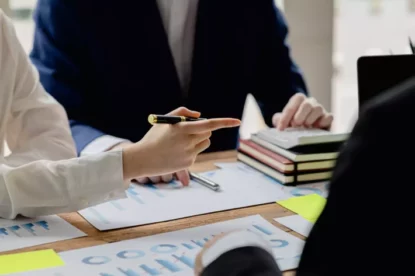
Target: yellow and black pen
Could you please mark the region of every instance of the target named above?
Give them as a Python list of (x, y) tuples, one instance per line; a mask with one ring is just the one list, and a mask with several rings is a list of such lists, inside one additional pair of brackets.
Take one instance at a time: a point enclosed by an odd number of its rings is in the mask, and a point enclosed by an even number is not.
[(197, 118), (182, 116), (178, 116), (160, 115), (150, 114), (148, 117), (148, 122), (153, 125), (156, 124), (174, 124), (182, 122), (189, 122), (194, 121), (205, 120), (205, 118)]

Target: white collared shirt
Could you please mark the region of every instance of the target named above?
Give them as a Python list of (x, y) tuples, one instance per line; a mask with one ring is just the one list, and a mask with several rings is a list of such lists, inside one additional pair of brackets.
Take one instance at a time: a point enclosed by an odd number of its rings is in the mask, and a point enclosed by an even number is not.
[[(183, 93), (187, 94), (190, 81), (192, 64), (194, 36), (197, 14), (198, 0), (157, 0), (157, 2), (166, 32), (173, 57), (176, 69), (182, 88)], [(99, 137), (87, 145), (81, 153), (81, 155), (102, 152), (122, 142), (129, 141), (125, 139), (108, 135)]]
[[(65, 111), (50, 95), (45, 92), (39, 81), (39, 76), (19, 42), (10, 19), (0, 9), (0, 218), (13, 218), (18, 214), (29, 217), (67, 212), (82, 209), (112, 199), (125, 198), (125, 185), (123, 181), (122, 160), (122, 152), (108, 152), (81, 158), (76, 158), (76, 153)], [(10, 155), (4, 157), (4, 144), (5, 140), (11, 151)]]

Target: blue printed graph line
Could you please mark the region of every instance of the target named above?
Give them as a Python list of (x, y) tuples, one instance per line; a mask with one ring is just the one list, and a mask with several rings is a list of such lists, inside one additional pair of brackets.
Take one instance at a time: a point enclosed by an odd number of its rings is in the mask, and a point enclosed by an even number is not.
[(0, 228), (0, 236), (8, 236), (9, 235), (6, 229), (4, 228)]
[(36, 236), (35, 230), (32, 228), (34, 228), (34, 224), (32, 223), (29, 223), (21, 225), (23, 229), (27, 230), (29, 233), (35, 236)]
[(89, 207), (91, 208), (86, 209), (91, 213), (98, 219), (103, 223), (106, 224), (110, 224), (110, 222), (98, 211), (93, 207)]
[(117, 269), (124, 274), (126, 276), (141, 276), (138, 273), (130, 269), (124, 270), (120, 268)]
[(48, 223), (45, 221), (38, 221), (34, 223), (36, 225), (40, 227), (41, 227), (46, 230), (50, 230), (49, 227)]
[(273, 233), (273, 232), (269, 230), (262, 226), (256, 225), (254, 225), (252, 226), (261, 232), (266, 235), (272, 235)]
[(16, 225), (6, 228), (9, 229), (10, 233), (11, 232), (18, 237), (21, 237), (19, 233), (16, 232), (20, 229), (20, 226)]
[(122, 211), (126, 209), (117, 201), (110, 201), (109, 203), (114, 206), (114, 207), (120, 211)]
[(140, 204), (145, 204), (143, 200), (140, 198), (139, 194), (136, 190), (134, 186), (130, 185), (131, 186), (127, 189), (127, 193), (131, 199), (132, 199), (136, 202)]
[[(182, 245), (186, 248), (190, 250), (194, 249), (195, 247), (191, 245), (186, 243), (182, 243)], [(1, 235), (1, 231), (0, 233)]]
[(164, 195), (158, 191), (159, 189), (153, 184), (146, 184), (145, 187), (146, 187), (150, 190), (155, 194), (160, 197), (164, 197)]
[(167, 269), (171, 272), (178, 272), (182, 269), (175, 264), (167, 260), (160, 259), (156, 259), (155, 261)]
[(322, 195), (322, 191), (320, 189), (316, 188), (296, 188), (290, 191), (293, 196), (302, 196), (310, 194), (314, 194), (315, 193), (321, 195)]
[(194, 268), (194, 260), (189, 257), (184, 255), (180, 256), (174, 255), (175, 254), (171, 255), (177, 260), (181, 262), (187, 266), (192, 269)]
[(151, 268), (146, 265), (140, 265), (140, 268), (148, 274), (152, 276), (161, 275), (161, 274), (157, 269)]
[(274, 240), (270, 240), (272, 247), (273, 248), (280, 248), (288, 246), (288, 241), (279, 239), (272, 239)]
[(202, 248), (204, 247), (205, 241), (193, 240), (191, 240), (191, 242)]
[(154, 246), (151, 249), (152, 252), (157, 253), (162, 253), (160, 254), (167, 253), (172, 253), (177, 251), (177, 246), (168, 244), (162, 244)]

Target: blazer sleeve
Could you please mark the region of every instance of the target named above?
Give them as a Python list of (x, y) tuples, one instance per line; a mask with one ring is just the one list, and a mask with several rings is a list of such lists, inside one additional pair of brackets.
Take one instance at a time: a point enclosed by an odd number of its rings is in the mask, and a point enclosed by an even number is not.
[(62, 0), (58, 1), (52, 0), (39, 0), (34, 13), (35, 29), (33, 48), (30, 54), (30, 58), (38, 70), (40, 75), (40, 80), (47, 92), (49, 93), (63, 105), (69, 116), (72, 133), (75, 141), (78, 154), (91, 142), (104, 134), (103, 132), (86, 124), (83, 121), (83, 117), (80, 110), (84, 103), (85, 91), (83, 91), (84, 75), (82, 65), (86, 59), (83, 44), (85, 40), (82, 36), (82, 29), (76, 14), (74, 5), (72, 1)]
[[(380, 98), (367, 105), (359, 115), (359, 119), (338, 158), (331, 182), (327, 203), (322, 213), (312, 229), (305, 246), (297, 274), (299, 276), (324, 275), (338, 275), (350, 268), (357, 268), (363, 274), (379, 274), (374, 272), (384, 270), (381, 274), (392, 275), (386, 272), (388, 265), (384, 266), (382, 262), (385, 258), (385, 252), (398, 252), (401, 245), (399, 241), (388, 242), (390, 237), (400, 237), (402, 228), (397, 228), (395, 223), (383, 223), (388, 216), (387, 209), (400, 210), (401, 216), (403, 210), (412, 210), (413, 204), (413, 193), (404, 193), (401, 189), (409, 191), (406, 184), (412, 183), (413, 162), (408, 158), (414, 154), (412, 129), (407, 126), (412, 124), (415, 99), (415, 87), (402, 93), (385, 92), (385, 97)], [(379, 240), (386, 236), (385, 243), (379, 248)], [(388, 257), (387, 263), (394, 263)], [(377, 233), (372, 235), (371, 230)]]
[(231, 233), (219, 240), (204, 251), (201, 260), (204, 268), (200, 275), (201, 276), (280, 276), (282, 274), (274, 258), (270, 245), (259, 236), (249, 231), (244, 230)]
[(11, 21), (0, 11), (0, 78), (2, 83), (1, 100), (8, 110), (4, 111), (6, 118), (0, 118), (1, 126), (1, 131), (5, 131), (7, 142), (12, 154), (5, 157), (0, 156), (0, 217), (11, 219), (21, 214), (28, 217), (73, 211), (85, 208), (112, 199), (125, 198), (122, 164), (122, 152), (110, 152), (78, 159), (74, 158), (76, 154), (65, 111), (51, 96), (46, 93), (39, 82), (38, 75), (20, 44), (13, 28)]
[(262, 110), (266, 123), (272, 125), (272, 117), (274, 113), (281, 112), (292, 96), (297, 93), (301, 93), (308, 94), (306, 84), (301, 71), (291, 56), (290, 48), (287, 42), (289, 31), (286, 21), (283, 14), (273, 1), (264, 1), (264, 21), (262, 46), (261, 67), (261, 74), (258, 88), (254, 95), (258, 102)]

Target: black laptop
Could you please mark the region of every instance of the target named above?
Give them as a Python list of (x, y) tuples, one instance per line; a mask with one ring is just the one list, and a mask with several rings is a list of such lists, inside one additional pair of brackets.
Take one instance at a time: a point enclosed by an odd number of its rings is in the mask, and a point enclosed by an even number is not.
[(358, 90), (359, 110), (369, 100), (408, 79), (415, 76), (415, 55), (386, 55), (384, 56), (366, 56), (359, 58), (357, 63), (358, 81)]

